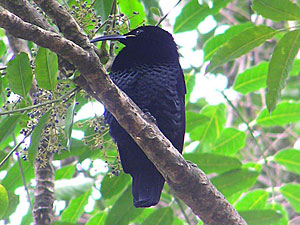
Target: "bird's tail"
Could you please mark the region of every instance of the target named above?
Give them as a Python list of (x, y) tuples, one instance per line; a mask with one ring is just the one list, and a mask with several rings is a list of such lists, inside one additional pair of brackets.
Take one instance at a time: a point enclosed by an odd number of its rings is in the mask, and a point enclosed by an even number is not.
[(132, 194), (133, 192), (134, 202), (134, 206), (137, 207), (148, 207), (156, 205), (159, 202), (162, 190), (164, 185), (164, 181), (165, 181), (161, 174), (155, 169), (154, 168), (149, 170), (149, 168), (147, 169), (142, 169), (138, 171), (134, 174), (132, 174), (133, 179)]

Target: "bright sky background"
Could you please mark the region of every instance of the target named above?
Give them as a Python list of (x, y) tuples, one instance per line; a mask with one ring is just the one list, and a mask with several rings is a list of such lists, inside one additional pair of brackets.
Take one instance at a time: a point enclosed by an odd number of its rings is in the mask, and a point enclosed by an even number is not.
[[(223, 74), (212, 75), (208, 74), (204, 76), (204, 71), (201, 71), (201, 73), (196, 75), (196, 85), (191, 96), (191, 101), (195, 102), (200, 98), (205, 98), (209, 104), (218, 104), (225, 101), (221, 94), (217, 90), (225, 90), (227, 83), (227, 79)], [(180, 58), (182, 68), (188, 68), (191, 66), (198, 67), (203, 64), (203, 51), (201, 50), (193, 51), (192, 49), (196, 44), (198, 35), (196, 30), (172, 35), (175, 41), (180, 48), (180, 53), (183, 57)], [(16, 194), (20, 196), (20, 203), (15, 213), (10, 217), (11, 221), (11, 225), (15, 225), (20, 224), (22, 218), (27, 212), (29, 205), (26, 198), (26, 194), (23, 187), (21, 187), (16, 190)], [(75, 118), (76, 121), (84, 118), (93, 117), (95, 114), (102, 115), (104, 111), (103, 106), (97, 102), (89, 103), (83, 107)], [(198, 29), (202, 34), (209, 32), (217, 25), (213, 17), (209, 16), (203, 22), (199, 24)], [(99, 191), (100, 187), (100, 181), (96, 185), (97, 189), (93, 190), (92, 198), (89, 199), (89, 203), (86, 208), (88, 212), (92, 210), (94, 205), (94, 199), (98, 199), (102, 196)], [(99, 159), (94, 161), (93, 167), (94, 174), (108, 170), (103, 161)], [(160, 4), (164, 14), (168, 12), (175, 5), (178, 0), (173, 0), (171, 1), (161, 1)], [(176, 16), (180, 13), (182, 7), (177, 7), (169, 14), (168, 18), (171, 24), (174, 24)], [(58, 212), (65, 207), (65, 203), (62, 201), (55, 201), (55, 212)], [(83, 133), (79, 131), (73, 131), (72, 136), (79, 139), (83, 138)], [(90, 160), (86, 160), (79, 166), (86, 170), (92, 162)], [(229, 26), (221, 26), (216, 31), (217, 34), (224, 32)], [(230, 90), (225, 91), (229, 96), (229, 98), (236, 97), (235, 91)], [(164, 26), (162, 27), (172, 33), (172, 30)], [(59, 162), (54, 162), (55, 164), (59, 164)], [(4, 224), (2, 221), (0, 225)]]

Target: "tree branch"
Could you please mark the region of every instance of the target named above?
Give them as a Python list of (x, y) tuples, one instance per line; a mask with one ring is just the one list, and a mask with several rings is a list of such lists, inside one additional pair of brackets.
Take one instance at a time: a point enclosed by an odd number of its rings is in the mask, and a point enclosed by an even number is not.
[(42, 8), (45, 13), (52, 19), (59, 29), (63, 34), (65, 38), (72, 41), (78, 45), (84, 48), (90, 46), (89, 41), (87, 37), (77, 23), (75, 19), (71, 16), (67, 10), (58, 3), (58, 1), (54, 0), (34, 0), (37, 5)]
[[(229, 204), (221, 193), (217, 191), (203, 172), (195, 165), (184, 160), (181, 154), (174, 148), (170, 142), (161, 132), (157, 127), (135, 104), (132, 100), (117, 87), (113, 83), (105, 73), (99, 60), (95, 55), (87, 51), (70, 41), (52, 32), (46, 31), (31, 24), (26, 23), (19, 18), (5, 10), (0, 9), (0, 26), (4, 28), (17, 37), (32, 41), (41, 46), (49, 49), (55, 52), (73, 64), (81, 72), (91, 89), (86, 91), (91, 95), (103, 103), (107, 110), (109, 110), (118, 121), (121, 126), (127, 131), (154, 164), (164, 177), (176, 195), (190, 207), (197, 216), (201, 217), (205, 224), (246, 224), (233, 207)], [(87, 49), (92, 48), (88, 45)]]
[(54, 28), (49, 24), (42, 14), (37, 11), (28, 1), (24, 0), (13, 0), (15, 1), (7, 0), (1, 0), (1, 5), (9, 11), (12, 12), (26, 22), (28, 22), (50, 31), (56, 32)]
[(34, 200), (35, 198), (34, 205), (33, 215), (35, 224), (40, 225), (51, 225), (52, 218), (52, 214), (54, 199), (54, 170), (51, 162), (52, 162), (53, 158), (53, 154), (47, 151), (47, 156), (49, 163), (46, 164), (39, 160), (35, 160), (34, 166), (35, 176), (37, 183), (34, 194)]

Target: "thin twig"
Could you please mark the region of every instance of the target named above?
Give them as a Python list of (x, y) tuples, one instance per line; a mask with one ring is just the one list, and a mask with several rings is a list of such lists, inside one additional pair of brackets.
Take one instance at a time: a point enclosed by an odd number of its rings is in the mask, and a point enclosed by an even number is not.
[[(111, 25), (111, 29), (112, 31), (115, 27), (116, 21), (116, 0), (114, 0), (112, 4), (112, 7), (110, 12), (110, 16), (112, 16), (113, 20), (112, 27)], [(114, 42), (110, 42), (109, 51), (109, 55), (110, 57), (114, 57), (114, 48), (115, 50), (114, 46), (115, 46)]]
[(16, 145), (7, 155), (1, 162), (0, 165), (0, 169), (3, 165), (8, 159), (17, 149), (17, 147), (18, 149), (20, 145), (24, 143), (25, 139), (30, 136), (33, 130), (33, 129), (29, 131), (27, 135), (23, 138), (23, 140)]
[(189, 219), (185, 212), (182, 204), (178, 198), (174, 195), (174, 198), (178, 206), (179, 206), (180, 210), (184, 216), (187, 223), (187, 224), (191, 225), (192, 224)]
[(177, 8), (177, 4), (178, 6), (182, 0), (179, 0), (172, 8), (172, 9), (167, 12), (159, 21), (155, 26), (159, 26), (162, 22), (169, 14), (176, 6)]
[(20, 159), (19, 154), (17, 154), (17, 158), (19, 166), (22, 179), (25, 190), (27, 194), (27, 196), (29, 203), (31, 211), (33, 210), (33, 206), (30, 198), (30, 194), (27, 186), (24, 173)]
[(263, 153), (263, 152), (257, 140), (254, 135), (253, 131), (250, 126), (248, 122), (244, 119), (237, 109), (227, 97), (224, 93), (223, 91), (218, 91), (221, 93), (228, 103), (233, 109), (240, 119), (247, 127), (247, 129), (248, 129), (251, 136), (254, 140), (259, 151), (262, 155), (265, 162), (266, 164), (267, 162), (267, 160)]
[(49, 101), (45, 102), (35, 105), (22, 108), (14, 110), (2, 112), (0, 112), (0, 116), (4, 115), (11, 114), (19, 112), (23, 113), (25, 111), (40, 107), (46, 105), (54, 103), (61, 101), (68, 96), (73, 93), (81, 89), (80, 87), (76, 87), (76, 88), (68, 92), (62, 96), (56, 99)]
[[(33, 208), (32, 205), (30, 198), (30, 195), (27, 187), (24, 173), (20, 159), (18, 151), (17, 152), (17, 158), (20, 171), (20, 172), (22, 179), (25, 190), (26, 191), (28, 200), (30, 205), (31, 210), (31, 212)], [(12, 134), (14, 145), (16, 145), (16, 139), (14, 134)]]
[[(220, 91), (220, 92), (226, 100), (230, 106), (231, 106), (238, 116), (243, 123), (246, 124), (248, 130), (251, 136), (254, 140), (257, 147), (260, 153), (263, 158), (265, 164), (267, 165), (268, 163), (266, 156), (265, 157), (264, 152), (261, 148), (257, 140), (254, 135), (253, 131), (250, 126), (248, 122), (244, 119), (237, 109), (227, 97), (223, 91)], [(268, 168), (266, 168), (266, 173), (269, 179), (272, 191), (272, 194), (274, 200), (274, 186), (272, 178), (271, 180), (270, 172)]]

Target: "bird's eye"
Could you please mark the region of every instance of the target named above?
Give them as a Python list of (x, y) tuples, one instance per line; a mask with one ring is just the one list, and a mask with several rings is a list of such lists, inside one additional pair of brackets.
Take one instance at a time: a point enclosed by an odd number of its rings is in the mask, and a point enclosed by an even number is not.
[(141, 34), (143, 31), (144, 30), (137, 30), (135, 33), (136, 36)]

